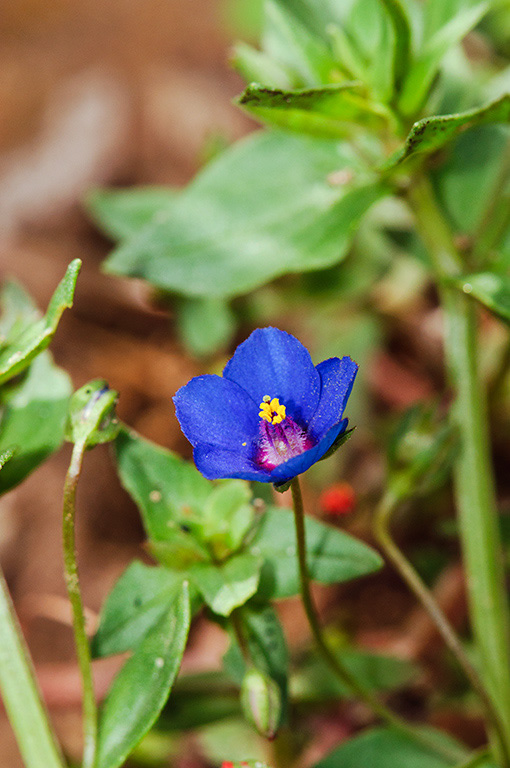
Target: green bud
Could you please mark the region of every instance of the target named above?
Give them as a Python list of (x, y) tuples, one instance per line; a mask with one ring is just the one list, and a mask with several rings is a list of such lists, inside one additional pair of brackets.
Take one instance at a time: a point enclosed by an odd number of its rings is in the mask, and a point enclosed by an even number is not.
[(248, 721), (252, 723), (260, 734), (269, 739), (274, 739), (280, 723), (282, 714), (282, 702), (280, 690), (274, 679), (254, 668), (250, 668), (246, 673), (241, 684), (241, 704), (244, 714)]
[(90, 448), (98, 444), (111, 441), (117, 436), (120, 426), (115, 413), (115, 408), (118, 398), (118, 393), (110, 389), (106, 381), (102, 379), (96, 379), (83, 386), (73, 394), (70, 400), (66, 430), (66, 440), (75, 444), (81, 443)]
[(425, 494), (438, 487), (446, 480), (456, 454), (458, 441), (455, 430), (448, 422), (440, 421), (434, 408), (421, 405), (412, 406), (403, 416), (389, 442), (388, 456), (389, 483), (394, 493), (401, 498)]

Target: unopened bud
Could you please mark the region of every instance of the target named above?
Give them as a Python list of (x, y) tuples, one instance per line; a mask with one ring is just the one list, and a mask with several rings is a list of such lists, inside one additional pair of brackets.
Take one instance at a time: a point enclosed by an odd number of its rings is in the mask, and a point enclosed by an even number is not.
[(110, 389), (106, 381), (101, 379), (96, 379), (83, 386), (73, 394), (70, 400), (66, 430), (66, 440), (73, 443), (81, 443), (90, 448), (100, 443), (109, 442), (117, 436), (120, 426), (115, 413), (115, 408), (118, 398), (117, 392)]
[(241, 688), (241, 703), (245, 716), (254, 726), (261, 735), (269, 739), (273, 739), (280, 724), (282, 713), (282, 702), (280, 689), (273, 679), (253, 667), (245, 673)]

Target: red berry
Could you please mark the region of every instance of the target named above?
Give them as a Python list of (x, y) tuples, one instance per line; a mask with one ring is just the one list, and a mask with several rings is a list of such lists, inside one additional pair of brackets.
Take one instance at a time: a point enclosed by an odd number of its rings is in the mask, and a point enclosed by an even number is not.
[(348, 514), (353, 511), (356, 501), (355, 493), (351, 485), (346, 482), (341, 482), (330, 486), (320, 495), (319, 501), (320, 509), (324, 514), (333, 516), (338, 515)]

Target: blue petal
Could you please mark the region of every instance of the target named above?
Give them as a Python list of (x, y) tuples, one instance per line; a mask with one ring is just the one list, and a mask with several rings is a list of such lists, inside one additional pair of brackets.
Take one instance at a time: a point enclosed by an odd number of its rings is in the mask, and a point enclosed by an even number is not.
[(246, 441), (250, 445), (254, 436), (258, 434), (258, 406), (243, 389), (233, 382), (214, 375), (203, 375), (192, 379), (188, 384), (179, 389), (173, 399), (175, 404), (176, 414), (184, 433), (194, 447), (200, 442), (207, 443), (242, 451), (242, 443)]
[(322, 438), (314, 447), (278, 466), (269, 473), (268, 480), (273, 483), (280, 483), (291, 479), (304, 472), (323, 457), (325, 453), (329, 450), (335, 441), (346, 429), (348, 422), (347, 418), (343, 420), (331, 427)]
[(321, 379), (321, 389), (318, 407), (311, 420), (308, 427), (308, 432), (318, 439), (334, 424), (338, 422), (342, 416), (355, 379), (358, 368), (357, 364), (349, 357), (333, 358), (324, 361), (317, 366)]
[(208, 479), (233, 478), (239, 478), (252, 481), (270, 482), (269, 473), (256, 467), (250, 459), (248, 454), (210, 444), (201, 443), (194, 449), (194, 459), (197, 469)]
[(289, 414), (303, 426), (307, 425), (317, 407), (320, 391), (320, 376), (313, 364), (308, 351), (295, 337), (278, 329), (270, 327), (256, 330), (236, 349), (233, 357), (226, 365), (223, 374), (225, 378), (237, 383), (259, 404), (266, 395), (279, 398), (280, 402), (285, 405)]

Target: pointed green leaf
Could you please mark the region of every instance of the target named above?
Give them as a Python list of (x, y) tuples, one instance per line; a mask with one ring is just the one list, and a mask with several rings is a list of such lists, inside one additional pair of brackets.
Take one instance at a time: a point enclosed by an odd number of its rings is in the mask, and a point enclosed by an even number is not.
[[(371, 548), (342, 531), (326, 525), (308, 516), (305, 521), (307, 544), (307, 561), (311, 579), (327, 584), (348, 581), (378, 570), (384, 565), (381, 557)], [(287, 597), (300, 592), (296, 545), (296, 538), (293, 513), (288, 509), (270, 508), (263, 517), (252, 542), (251, 553), (264, 558), (259, 594), (269, 599)]]
[[(81, 266), (81, 260), (75, 259), (69, 266), (65, 276), (57, 288), (50, 301), (45, 317), (34, 321), (33, 309), (29, 310), (30, 317), (28, 323), (23, 315), (16, 317), (16, 313), (9, 318), (10, 327), (6, 330), (5, 321), (2, 325), (2, 332), (5, 338), (4, 342), (0, 349), (0, 384), (21, 373), (39, 353), (46, 349), (56, 331), (59, 321), (64, 309), (72, 306), (77, 277)], [(22, 302), (18, 302), (18, 308), (23, 314), (26, 310), (20, 306)], [(21, 294), (17, 291), (18, 300)]]
[(381, 0), (387, 12), (394, 31), (394, 59), (393, 66), (395, 83), (397, 87), (408, 70), (411, 48), (411, 24), (404, 5), (400, 0)]
[(173, 541), (175, 531), (182, 531), (179, 526), (184, 525), (204, 504), (214, 486), (201, 475), (192, 463), (186, 462), (175, 454), (145, 439), (124, 427), (115, 441), (115, 449), (120, 480), (139, 508), (148, 537), (157, 542)]
[(237, 100), (238, 104), (255, 117), (270, 125), (323, 138), (340, 138), (348, 136), (353, 128), (362, 125), (369, 127), (379, 128), (387, 123), (388, 117), (383, 110), (365, 99), (362, 94), (360, 83), (345, 83), (291, 91), (272, 89), (255, 84), (249, 85)]
[[(385, 728), (374, 728), (364, 732), (345, 742), (313, 767), (315, 768), (359, 768), (366, 766), (381, 768), (451, 768), (453, 761), (438, 755), (433, 749), (419, 744), (410, 737), (396, 730)], [(421, 728), (422, 733), (437, 741), (437, 743), (448, 747), (452, 753), (452, 758), (457, 752), (459, 761), (468, 754), (456, 741), (441, 732), (428, 728)]]
[(484, 0), (473, 4), (464, 4), (455, 15), (448, 17), (447, 23), (440, 27), (431, 37), (426, 40), (411, 66), (405, 81), (399, 103), (400, 110), (406, 115), (414, 115), (423, 103), (438, 71), (442, 60), (446, 53), (466, 36), (470, 30), (474, 28), (490, 8), (490, 0)]
[(456, 281), (458, 286), (463, 292), (477, 300), (493, 313), (508, 324), (510, 324), (510, 276), (507, 274), (498, 274), (490, 272), (484, 272), (463, 276)]
[(168, 610), (168, 606), (181, 590), (183, 579), (181, 575), (166, 568), (146, 565), (139, 561), (134, 561), (128, 567), (116, 583), (107, 598), (101, 612), (99, 627), (92, 641), (91, 649), (94, 657), (102, 657), (135, 649), (150, 630)]
[(99, 725), (97, 768), (119, 768), (133, 749), (154, 723), (165, 704), (178, 671), (185, 648), (190, 624), (190, 607), (187, 583), (183, 583), (179, 596), (168, 605), (168, 610), (146, 636), (133, 655), (126, 663), (114, 681), (102, 708)]
[(222, 616), (228, 616), (237, 607), (244, 604), (257, 590), (260, 575), (261, 559), (251, 554), (240, 554), (232, 557), (223, 563), (218, 564), (208, 563), (200, 563), (190, 567), (190, 577), (213, 612)]
[(404, 146), (393, 155), (384, 167), (384, 170), (391, 170), (405, 160), (420, 153), (428, 154), (437, 150), (452, 140), (460, 131), (479, 125), (494, 123), (508, 123), (510, 119), (510, 94), (506, 94), (496, 100), (482, 107), (457, 114), (424, 118), (413, 125), (412, 129), (406, 139)]
[[(209, 165), (179, 197), (165, 216), (147, 225), (134, 237), (114, 251), (104, 266), (110, 272), (143, 278), (164, 290), (178, 292), (188, 296), (227, 297), (243, 294), (264, 283), (286, 273), (320, 268), (336, 263), (345, 256), (361, 219), (372, 204), (387, 192), (386, 187), (364, 176), (350, 148), (337, 142), (294, 136), (277, 132), (260, 132), (228, 149)], [(333, 173), (347, 167), (356, 175), (351, 185), (335, 183)]]
[(124, 240), (136, 234), (140, 228), (149, 222), (161, 211), (170, 206), (175, 198), (175, 193), (170, 187), (138, 187), (133, 189), (99, 189), (89, 193), (85, 201), (86, 208), (90, 216), (101, 229), (114, 240)]
[(50, 352), (44, 352), (35, 359), (20, 380), (6, 385), (0, 393), (0, 451), (9, 448), (15, 448), (15, 454), (0, 474), (0, 494), (9, 490), (20, 482), (34, 469), (52, 453), (59, 448), (63, 441), (69, 399), (71, 392), (71, 383), (67, 374), (53, 364)]

